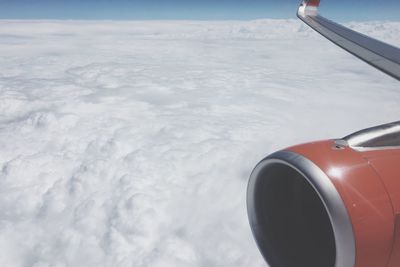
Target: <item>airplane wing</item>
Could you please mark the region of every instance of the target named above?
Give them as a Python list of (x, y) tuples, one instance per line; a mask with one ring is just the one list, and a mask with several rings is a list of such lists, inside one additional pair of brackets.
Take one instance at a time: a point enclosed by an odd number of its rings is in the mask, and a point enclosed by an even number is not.
[(352, 30), (327, 19), (318, 14), (318, 7), (321, 0), (304, 0), (298, 9), (297, 16), (308, 25), (316, 31), (331, 41), (367, 63), (391, 76), (400, 81), (400, 49)]

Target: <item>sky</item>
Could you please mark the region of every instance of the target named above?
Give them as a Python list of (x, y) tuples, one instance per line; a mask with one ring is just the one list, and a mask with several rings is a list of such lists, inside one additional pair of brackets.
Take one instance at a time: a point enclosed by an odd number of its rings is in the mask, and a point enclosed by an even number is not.
[[(182, 19), (195, 20), (244, 20), (268, 18), (294, 18), (297, 4), (299, 4), (299, 0), (204, 0), (89, 0), (0, 0), (0, 19), (72, 19), (109, 20), (140, 20), (165, 19), (178, 20)], [(376, 4), (376, 0), (358, 0), (350, 1), (339, 0), (335, 1), (322, 1), (321, 10), (325, 15), (341, 21), (391, 20), (400, 21), (400, 0), (386, 0), (384, 6)]]

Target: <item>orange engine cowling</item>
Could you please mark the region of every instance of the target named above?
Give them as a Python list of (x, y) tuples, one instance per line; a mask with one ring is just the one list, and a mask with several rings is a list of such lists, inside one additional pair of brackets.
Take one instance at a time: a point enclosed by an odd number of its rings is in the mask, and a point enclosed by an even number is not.
[(398, 122), (363, 130), (342, 139), (317, 142), (291, 147), (268, 156), (256, 166), (250, 177), (247, 195), (247, 203), (250, 225), (259, 248), (267, 262), (272, 267), (400, 267), (400, 123)]

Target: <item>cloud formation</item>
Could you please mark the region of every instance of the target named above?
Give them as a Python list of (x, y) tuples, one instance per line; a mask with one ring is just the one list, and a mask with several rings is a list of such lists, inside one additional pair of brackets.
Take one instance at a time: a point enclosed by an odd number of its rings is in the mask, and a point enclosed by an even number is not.
[[(86, 22), (34, 21), (0, 21), (0, 191), (0, 266), (163, 266), (265, 266), (252, 238), (246, 215), (245, 197), (247, 181), (253, 166), (265, 155), (286, 146), (315, 139), (340, 137), (367, 126), (398, 120), (400, 112), (400, 94), (398, 82), (357, 60), (294, 20), (262, 20), (249, 22)], [(400, 23), (354, 23), (350, 26), (395, 44), (400, 45)]]

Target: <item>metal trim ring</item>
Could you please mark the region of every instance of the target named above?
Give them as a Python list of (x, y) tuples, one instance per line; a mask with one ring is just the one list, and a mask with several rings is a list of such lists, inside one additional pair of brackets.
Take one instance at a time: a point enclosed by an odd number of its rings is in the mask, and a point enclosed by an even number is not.
[[(262, 240), (260, 240), (259, 229), (260, 229), (257, 217), (255, 211), (255, 199), (254, 195), (256, 182), (259, 177), (260, 172), (269, 165), (279, 163), (286, 165), (294, 169), (302, 175), (312, 186), (319, 196), (325, 207), (331, 222), (333, 230), (336, 248), (336, 254), (335, 267), (351, 267), (355, 266), (355, 259), (356, 255), (355, 242), (352, 224), (346, 208), (342, 199), (329, 177), (314, 163), (305, 157), (296, 153), (288, 151), (279, 151), (263, 159), (254, 169), (250, 177), (247, 190), (247, 207), (249, 220), (253, 234), (260, 249), (262, 245)], [(263, 254), (264, 257), (268, 263), (267, 257)]]

